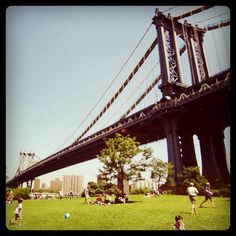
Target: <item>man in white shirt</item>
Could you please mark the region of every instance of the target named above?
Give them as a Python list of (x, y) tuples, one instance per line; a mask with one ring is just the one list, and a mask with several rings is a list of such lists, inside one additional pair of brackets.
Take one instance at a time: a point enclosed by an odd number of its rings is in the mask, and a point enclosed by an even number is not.
[(195, 199), (198, 193), (199, 193), (196, 187), (194, 187), (194, 185), (191, 181), (189, 188), (188, 186), (187, 191), (191, 204), (192, 202), (191, 214), (197, 213), (196, 210), (195, 205), (196, 199)]

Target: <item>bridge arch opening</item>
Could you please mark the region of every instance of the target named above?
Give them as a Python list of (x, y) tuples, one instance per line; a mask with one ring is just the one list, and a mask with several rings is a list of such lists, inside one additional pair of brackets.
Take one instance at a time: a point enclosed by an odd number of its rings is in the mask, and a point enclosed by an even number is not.
[(195, 153), (197, 161), (198, 167), (199, 165), (201, 176), (202, 174), (202, 158), (200, 149), (200, 145), (199, 141), (198, 136), (194, 134), (193, 136), (194, 146)]

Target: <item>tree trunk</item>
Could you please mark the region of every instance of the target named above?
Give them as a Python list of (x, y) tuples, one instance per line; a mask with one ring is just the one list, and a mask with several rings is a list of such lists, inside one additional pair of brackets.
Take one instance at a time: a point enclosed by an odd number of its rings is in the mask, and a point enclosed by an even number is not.
[(123, 170), (118, 177), (118, 188), (120, 189), (122, 193), (122, 198), (124, 195), (124, 185), (123, 181), (124, 179), (124, 175)]

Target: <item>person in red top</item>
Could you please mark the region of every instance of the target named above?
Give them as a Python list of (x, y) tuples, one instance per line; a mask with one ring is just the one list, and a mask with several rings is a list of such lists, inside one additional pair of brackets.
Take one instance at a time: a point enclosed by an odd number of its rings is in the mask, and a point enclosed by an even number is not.
[(208, 198), (210, 200), (213, 208), (215, 208), (215, 205), (212, 199), (212, 196), (213, 194), (211, 190), (210, 183), (208, 182), (206, 183), (205, 192), (205, 200), (200, 204), (200, 208), (202, 208), (202, 206), (206, 201), (207, 203)]

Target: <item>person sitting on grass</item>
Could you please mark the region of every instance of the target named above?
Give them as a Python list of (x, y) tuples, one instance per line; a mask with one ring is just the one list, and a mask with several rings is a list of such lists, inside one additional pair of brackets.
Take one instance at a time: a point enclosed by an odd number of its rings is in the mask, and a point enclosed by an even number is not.
[(96, 198), (95, 203), (96, 204), (101, 205), (105, 205), (105, 204), (102, 199), (102, 194), (98, 194), (100, 195)]
[(14, 218), (10, 220), (10, 225), (14, 224), (19, 225), (20, 225), (20, 224), (22, 217), (21, 218), (22, 214), (22, 209), (23, 203), (22, 205), (23, 200), (24, 199), (20, 197), (19, 199), (18, 197), (18, 204), (16, 206), (14, 213)]
[(124, 192), (123, 199), (124, 203), (128, 203), (128, 195), (125, 193)]
[(115, 202), (116, 204), (119, 203), (125, 203), (125, 201), (122, 197), (121, 194), (117, 194), (115, 198)]
[(128, 202), (128, 197), (126, 193), (124, 193), (123, 198), (121, 194), (117, 194), (115, 198), (115, 203), (124, 203), (124, 204)]
[(105, 197), (105, 204), (110, 205), (112, 201), (111, 200), (111, 195), (107, 193)]
[(185, 230), (185, 226), (183, 221), (183, 217), (179, 215), (175, 216), (175, 223), (172, 225), (174, 230)]

